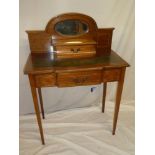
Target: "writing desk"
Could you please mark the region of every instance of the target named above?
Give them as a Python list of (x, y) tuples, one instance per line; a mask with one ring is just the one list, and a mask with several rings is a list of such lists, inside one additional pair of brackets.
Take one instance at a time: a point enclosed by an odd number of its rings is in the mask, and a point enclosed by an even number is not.
[[(74, 57), (70, 59), (66, 58), (62, 58), (56, 57), (53, 60), (53, 54), (50, 52), (33, 51), (31, 46), (31, 52), (28, 58), (24, 69), (24, 73), (28, 75), (31, 88), (32, 95), (38, 124), (41, 138), (43, 144), (45, 144), (42, 123), (40, 115), (40, 109), (44, 120), (44, 111), (41, 90), (42, 87), (65, 87), (82, 86), (100, 84), (104, 83), (103, 88), (102, 112), (104, 112), (106, 94), (107, 82), (111, 82), (116, 81), (118, 82), (116, 96), (116, 101), (115, 105), (113, 123), (113, 127), (112, 134), (114, 135), (115, 133), (120, 104), (121, 97), (123, 86), (126, 67), (130, 65), (125, 61), (112, 50), (109, 51), (109, 54), (97, 54), (93, 56), (89, 57)], [(101, 49), (97, 47), (95, 53), (101, 53)], [(38, 94), (40, 103), (40, 107), (39, 109), (39, 105), (37, 95), (38, 90)], [(77, 51), (70, 50), (75, 54)], [(82, 17), (78, 13), (78, 17)], [(34, 42), (33, 44), (36, 44), (36, 39)], [(47, 37), (44, 41), (47, 39)], [(32, 47), (32, 42), (31, 45)], [(80, 47), (81, 49), (81, 44)]]
[(44, 139), (42, 126), (37, 95), (37, 88), (40, 100), (41, 110), (44, 119), (44, 113), (42, 97), (41, 92), (41, 87), (55, 87), (53, 86), (62, 87), (67, 87), (76, 86), (91, 85), (104, 83), (104, 87), (102, 104), (102, 112), (104, 112), (106, 92), (107, 82), (111, 82), (116, 81), (118, 82), (116, 97), (116, 101), (115, 106), (113, 124), (113, 129), (112, 134), (115, 134), (116, 126), (118, 115), (123, 85), (124, 80), (125, 70), (129, 65), (114, 52), (112, 52), (110, 56), (97, 57), (80, 59), (74, 59), (69, 61), (67, 60), (60, 60), (56, 61), (51, 60), (51, 54), (39, 54), (29, 55), (26, 65), (24, 70), (25, 74), (28, 74), (30, 83), (33, 100), (36, 114), (40, 132), (42, 143), (44, 145)]

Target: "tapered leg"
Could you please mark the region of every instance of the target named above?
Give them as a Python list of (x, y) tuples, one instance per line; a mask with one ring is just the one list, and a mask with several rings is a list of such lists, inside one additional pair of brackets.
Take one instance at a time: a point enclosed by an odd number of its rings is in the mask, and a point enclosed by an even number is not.
[(44, 111), (43, 102), (42, 97), (41, 88), (38, 88), (38, 92), (39, 96), (40, 104), (42, 116), (43, 120), (45, 118)]
[(121, 76), (119, 81), (118, 82), (117, 88), (116, 99), (115, 107), (114, 112), (113, 125), (113, 129), (112, 134), (114, 135), (115, 134), (117, 122), (119, 110), (121, 98), (123, 88), (124, 78), (125, 72), (125, 68), (122, 68)]
[(104, 114), (105, 107), (105, 103), (106, 95), (107, 83), (106, 81), (103, 85), (103, 92), (102, 105), (102, 111)]
[(44, 139), (44, 137), (43, 132), (41, 119), (40, 114), (38, 102), (37, 96), (37, 92), (35, 87), (34, 80), (32, 75), (29, 75), (30, 85), (31, 85), (31, 89), (33, 100), (35, 111), (36, 115), (39, 128), (41, 139), (43, 146), (45, 144)]

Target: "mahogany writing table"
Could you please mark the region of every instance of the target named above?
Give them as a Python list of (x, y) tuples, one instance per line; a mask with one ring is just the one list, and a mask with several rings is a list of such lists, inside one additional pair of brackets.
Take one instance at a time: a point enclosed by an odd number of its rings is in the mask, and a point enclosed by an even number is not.
[(97, 57), (80, 59), (64, 60), (53, 61), (50, 54), (39, 54), (29, 55), (29, 57), (25, 67), (25, 74), (28, 74), (30, 82), (31, 89), (35, 110), (39, 127), (42, 142), (44, 145), (44, 139), (42, 126), (37, 95), (37, 88), (40, 100), (41, 110), (44, 119), (44, 113), (42, 97), (41, 92), (41, 87), (55, 87), (53, 86), (62, 87), (68, 87), (75, 86), (92, 85), (97, 84), (104, 83), (104, 87), (102, 104), (102, 112), (104, 112), (106, 92), (107, 82), (118, 81), (114, 114), (113, 125), (113, 129), (112, 134), (115, 134), (116, 126), (118, 115), (123, 85), (124, 80), (125, 70), (129, 65), (114, 52), (112, 52), (110, 56)]
[[(96, 40), (92, 40), (93, 37), (85, 36), (85, 40), (78, 35), (79, 41), (72, 39), (74, 44), (70, 45), (71, 39), (69, 38), (69, 43), (65, 41), (68, 40), (68, 37), (65, 37), (65, 39), (53, 37), (52, 44), (51, 39), (47, 38), (54, 33), (48, 31), (49, 26), (51, 29), (51, 23), (53, 23), (53, 19), (49, 22), (47, 26), (45, 31), (41, 31), (29, 32), (29, 36), (30, 46), (31, 52), (29, 56), (24, 69), (24, 73), (28, 74), (34, 105), (41, 138), (43, 144), (45, 144), (42, 123), (40, 115), (40, 109), (44, 120), (44, 111), (41, 90), (42, 87), (65, 87), (82, 86), (100, 84), (104, 83), (103, 88), (102, 112), (104, 112), (106, 94), (107, 82), (111, 82), (116, 81), (118, 82), (117, 88), (115, 108), (114, 110), (113, 127), (112, 134), (114, 135), (115, 133), (120, 103), (123, 86), (126, 67), (130, 65), (125, 61), (113, 51), (111, 49), (111, 36), (112, 29), (98, 29), (98, 31), (94, 30), (97, 33), (92, 33), (91, 28), (92, 24), (90, 21), (90, 17), (83, 15), (73, 13), (75, 14), (67, 14), (56, 17), (57, 22), (61, 21), (61, 17), (66, 18), (71, 17), (71, 19), (75, 18), (82, 19), (89, 19), (89, 23), (91, 23), (91, 25), (86, 33), (94, 34), (98, 34)], [(56, 47), (54, 56), (53, 53), (45, 50), (45, 48), (51, 45), (57, 46)], [(68, 23), (73, 25), (78, 23), (78, 29), (79, 33), (83, 32), (81, 29), (81, 25), (76, 21), (75, 23), (71, 22)], [(40, 108), (39, 107), (37, 95), (38, 90), (38, 94), (40, 103)], [(84, 24), (82, 25), (83, 29), (86, 29)], [(104, 42), (106, 46), (101, 47)], [(61, 27), (56, 28), (59, 30)], [(67, 31), (61, 31), (63, 33)], [(79, 46), (79, 42), (81, 43)]]

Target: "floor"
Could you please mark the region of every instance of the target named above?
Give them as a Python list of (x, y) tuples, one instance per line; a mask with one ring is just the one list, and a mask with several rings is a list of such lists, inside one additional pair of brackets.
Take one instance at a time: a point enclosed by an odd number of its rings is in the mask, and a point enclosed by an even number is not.
[(46, 114), (46, 118), (43, 122), (43, 125), (46, 145), (41, 145), (40, 136), (38, 131), (38, 127), (36, 123), (36, 119), (35, 115), (20, 116), (20, 155), (134, 155), (135, 142), (134, 119), (134, 106), (133, 102), (124, 102), (121, 104), (120, 113), (118, 121), (117, 131), (115, 136), (111, 135), (114, 104), (113, 102), (106, 102), (106, 108), (105, 113), (101, 113), (101, 107), (97, 107), (79, 108), (70, 110), (66, 110), (48, 114)]

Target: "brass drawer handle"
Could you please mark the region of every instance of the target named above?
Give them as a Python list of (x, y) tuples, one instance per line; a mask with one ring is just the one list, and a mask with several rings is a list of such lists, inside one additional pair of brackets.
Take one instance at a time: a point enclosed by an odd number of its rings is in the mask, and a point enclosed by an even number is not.
[(71, 48), (71, 51), (74, 53), (78, 53), (80, 50), (80, 48), (75, 49)]
[(88, 79), (88, 77), (85, 77), (81, 78), (77, 78), (73, 79), (74, 84), (75, 83), (79, 83), (77, 84), (82, 83), (83, 83), (87, 81)]

